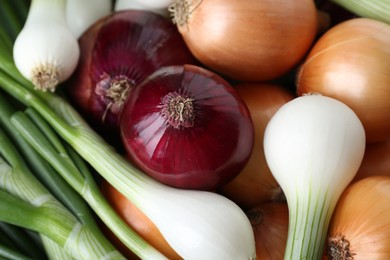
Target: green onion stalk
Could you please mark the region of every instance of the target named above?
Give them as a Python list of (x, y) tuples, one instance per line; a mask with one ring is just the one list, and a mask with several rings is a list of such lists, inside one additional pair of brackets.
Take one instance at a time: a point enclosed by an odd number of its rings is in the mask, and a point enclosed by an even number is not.
[(60, 246), (70, 255), (75, 258), (90, 259), (98, 259), (102, 258), (113, 259), (118, 259), (122, 255), (103, 237), (98, 237), (89, 228), (78, 221), (76, 217), (59, 202), (34, 176), (30, 171), (28, 167), (3, 130), (0, 128), (0, 202), (0, 221), (27, 228), (33, 230), (50, 239)]

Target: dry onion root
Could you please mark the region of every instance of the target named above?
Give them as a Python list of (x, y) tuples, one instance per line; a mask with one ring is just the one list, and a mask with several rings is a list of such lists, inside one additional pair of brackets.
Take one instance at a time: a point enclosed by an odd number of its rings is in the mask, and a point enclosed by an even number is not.
[(372, 176), (359, 181), (351, 185), (345, 190), (340, 199), (333, 214), (328, 233), (326, 250), (328, 259), (343, 259), (347, 260), (354, 259), (390, 259), (390, 252), (389, 248), (390, 242), (390, 177), (388, 176)]

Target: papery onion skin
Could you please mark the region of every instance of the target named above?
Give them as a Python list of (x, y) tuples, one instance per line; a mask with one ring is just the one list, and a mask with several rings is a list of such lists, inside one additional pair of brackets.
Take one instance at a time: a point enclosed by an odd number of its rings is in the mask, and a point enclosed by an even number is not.
[[(77, 68), (72, 78), (66, 86), (71, 100), (75, 106), (97, 130), (107, 129), (110, 134), (119, 136), (119, 122), (120, 114), (127, 96), (133, 87), (156, 70), (163, 66), (184, 64), (197, 62), (186, 46), (176, 27), (168, 20), (152, 12), (137, 10), (127, 10), (116, 12), (99, 20), (82, 35), (79, 40), (81, 51), (81, 57)], [(118, 92), (111, 91), (109, 95), (108, 89), (116, 83), (117, 87), (123, 90)]]
[(311, 92), (318, 93), (338, 99), (352, 108), (364, 125), (367, 137), (367, 142), (376, 142), (390, 139), (390, 26), (384, 23), (366, 18), (355, 18), (341, 23), (327, 31), (315, 44), (301, 68), (297, 76), (297, 94), (300, 95)]
[[(107, 182), (103, 181), (101, 185), (102, 193), (113, 208), (119, 215), (122, 219), (148, 242), (158, 250), (164, 254), (169, 259), (182, 259), (169, 245), (157, 228), (134, 204)], [(107, 230), (105, 230), (108, 236), (112, 237), (112, 241), (121, 251), (124, 255), (130, 259), (139, 259), (136, 255), (128, 249), (111, 233)]]
[(265, 202), (284, 200), (283, 192), (273, 176), (267, 164), (264, 153), (263, 144), (264, 131), (267, 124), (276, 111), (283, 105), (294, 98), (294, 94), (284, 86), (268, 83), (239, 83), (234, 87), (243, 99), (249, 110), (254, 125), (255, 133), (255, 140), (254, 147), (249, 160), (244, 169), (231, 181), (226, 185), (221, 188), (221, 193), (231, 199), (244, 208), (250, 208)]
[[(253, 124), (248, 110), (241, 98), (229, 83), (215, 73), (200, 67), (192, 65), (172, 66), (163, 68), (154, 73), (134, 89), (124, 108), (120, 126), (123, 143), (129, 155), (140, 168), (152, 177), (165, 184), (179, 188), (206, 190), (214, 190), (232, 179), (240, 172), (247, 162), (253, 147), (254, 133)], [(174, 110), (166, 110), (177, 98), (182, 98), (181, 105), (182, 114), (175, 114)], [(179, 120), (182, 115), (183, 121)]]
[(287, 242), (288, 223), (289, 219), (288, 214), (288, 208), (286, 203), (268, 203), (255, 206), (245, 212), (251, 222), (255, 234), (256, 250), (256, 255), (257, 259), (266, 260), (272, 260), (283, 259), (284, 255), (286, 240)]
[(315, 37), (317, 28), (317, 13), (313, 0), (306, 0), (295, 1), (287, 0), (283, 1), (265, 0), (261, 1), (255, 0), (238, 1), (234, 0), (210, 0), (206, 1), (192, 0), (177, 0), (170, 6), (174, 19), (189, 48), (197, 59), (209, 68), (233, 79), (244, 81), (262, 81), (274, 79), (283, 75), (293, 68), (303, 57), (309, 49)]
[(333, 214), (327, 237), (327, 249), (328, 259), (346, 259), (329, 256), (331, 250), (338, 256), (336, 248), (334, 246), (337, 241), (342, 241), (348, 251), (341, 254), (345, 255), (352, 255), (354, 259), (390, 259), (390, 252), (389, 248), (390, 244), (390, 176), (372, 176), (361, 180), (349, 186), (344, 192), (340, 198)]

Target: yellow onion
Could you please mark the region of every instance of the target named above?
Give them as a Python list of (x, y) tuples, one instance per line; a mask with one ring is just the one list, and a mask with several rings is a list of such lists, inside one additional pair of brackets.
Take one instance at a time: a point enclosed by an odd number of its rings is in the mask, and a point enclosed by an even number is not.
[(247, 0), (243, 1), (233, 0), (210, 0), (206, 1), (196, 0), (176, 0), (170, 7), (174, 21), (188, 46), (196, 58), (210, 68), (230, 78), (249, 81), (260, 81), (274, 79), (284, 74), (290, 70), (300, 61), (310, 48), (317, 32), (317, 13), (314, 1), (310, 0), (302, 0), (298, 1), (284, 0), (275, 1), (271, 0)]
[(390, 181), (390, 176), (372, 176), (361, 180), (349, 186), (344, 192), (340, 198), (333, 215), (330, 225), (327, 237), (327, 259), (390, 259)]
[(353, 109), (363, 123), (366, 133), (368, 142), (389, 140), (390, 134), (390, 25), (367, 18), (354, 18), (339, 24), (328, 30), (315, 44), (304, 63), (301, 67), (297, 76), (297, 93), (300, 95), (311, 92), (315, 92), (338, 99)]
[(267, 124), (276, 111), (283, 105), (294, 98), (293, 93), (283, 86), (269, 83), (240, 83), (234, 87), (238, 92), (246, 104), (250, 112), (255, 132), (255, 143), (249, 160), (243, 170), (231, 181), (226, 185), (221, 188), (221, 193), (227, 197), (234, 201), (242, 207), (247, 208), (252, 207), (261, 203), (275, 201), (284, 200), (284, 195), (279, 185), (273, 176), (269, 168), (264, 155), (263, 142), (265, 128)]

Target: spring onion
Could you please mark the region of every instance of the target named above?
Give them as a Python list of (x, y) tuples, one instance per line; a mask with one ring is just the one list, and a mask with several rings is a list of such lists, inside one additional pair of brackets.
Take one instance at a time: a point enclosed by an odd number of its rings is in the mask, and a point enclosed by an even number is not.
[(377, 1), (369, 0), (353, 0), (355, 1), (347, 0), (332, 0), (332, 1), (350, 11), (360, 16), (374, 19), (390, 24), (390, 1), (386, 0), (375, 0)]
[(57, 85), (70, 77), (77, 65), (80, 53), (79, 46), (76, 38), (72, 33), (69, 28), (66, 21), (66, 0), (32, 0), (26, 22), (17, 37), (14, 44), (13, 53), (15, 64), (22, 75), (33, 83), (35, 87), (41, 90), (47, 90), (54, 91)]
[(361, 163), (365, 148), (365, 133), (362, 124), (354, 112), (344, 104), (334, 99), (320, 95), (307, 95), (296, 98), (282, 106), (271, 119), (265, 130), (264, 141), (264, 148), (266, 159), (272, 173), (285, 193), (289, 210), (289, 220), (288, 239), (284, 259), (321, 259), (327, 230), (330, 219), (338, 199), (345, 188), (354, 177)]
[(112, 7), (112, 0), (81, 0), (83, 1), (75, 0), (67, 0), (66, 7), (66, 17), (67, 23), (70, 29), (77, 38), (81, 36), (83, 32), (99, 19), (106, 15), (110, 14)]

